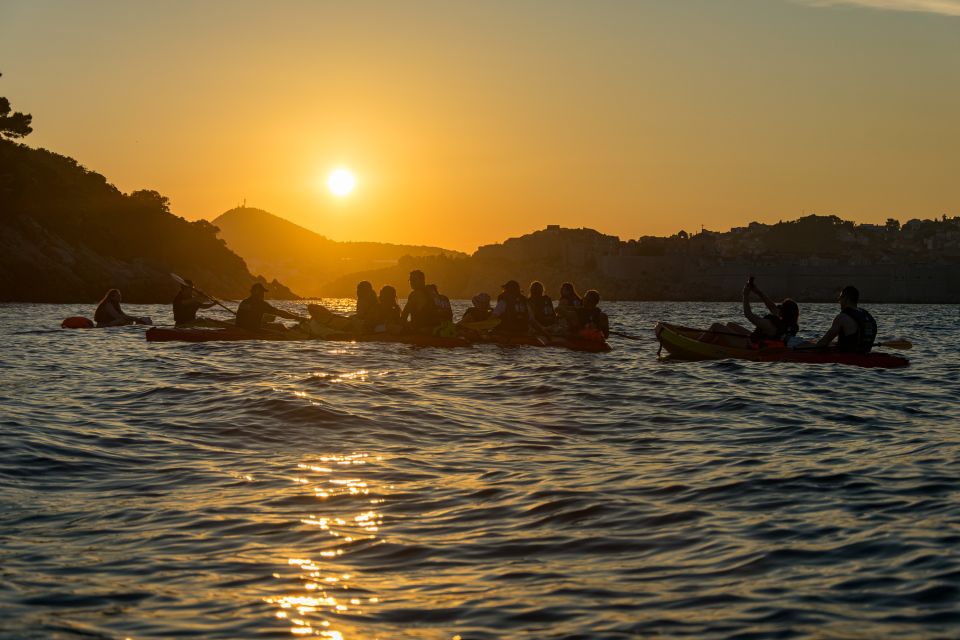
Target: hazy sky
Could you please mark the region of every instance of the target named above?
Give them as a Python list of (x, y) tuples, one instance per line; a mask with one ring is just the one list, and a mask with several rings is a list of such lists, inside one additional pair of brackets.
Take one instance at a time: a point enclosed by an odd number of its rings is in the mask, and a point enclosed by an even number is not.
[[(26, 141), (73, 157), (126, 191), (150, 187), (171, 198), (173, 211), (189, 219), (214, 217), (244, 200), (336, 239), (425, 243), (466, 250), (554, 224), (591, 227), (626, 238), (706, 228), (721, 230), (755, 220), (774, 221), (816, 211), (865, 222), (960, 214), (960, 0), (696, 0), (443, 2), (57, 2), (0, 0), (0, 94), (34, 117), (34, 133)], [(340, 164), (353, 170), (359, 183), (353, 195), (338, 200), (323, 186), (326, 174)]]

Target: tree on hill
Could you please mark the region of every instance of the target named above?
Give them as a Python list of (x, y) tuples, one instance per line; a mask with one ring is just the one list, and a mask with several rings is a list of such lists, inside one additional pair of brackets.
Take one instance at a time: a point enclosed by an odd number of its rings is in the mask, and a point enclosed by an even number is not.
[(0, 138), (20, 138), (24, 137), (32, 132), (31, 123), (33, 117), (29, 114), (25, 114), (20, 112), (12, 112), (9, 100), (4, 97), (0, 97)]

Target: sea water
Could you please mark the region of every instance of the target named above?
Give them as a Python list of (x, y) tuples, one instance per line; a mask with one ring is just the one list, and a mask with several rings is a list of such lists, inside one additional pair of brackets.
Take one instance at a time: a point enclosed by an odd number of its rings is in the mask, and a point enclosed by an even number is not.
[[(303, 342), (146, 343), (143, 328), (61, 330), (63, 317), (93, 311), (83, 305), (0, 305), (0, 638), (244, 638), (300, 636), (330, 638), (738, 638), (955, 636), (960, 628), (960, 369), (956, 306), (870, 306), (883, 336), (913, 340), (910, 368), (882, 371), (835, 365), (659, 361), (652, 328), (657, 319), (695, 326), (739, 318), (739, 305), (691, 303), (606, 303), (614, 327), (638, 339), (611, 338), (611, 353), (589, 354), (550, 348), (479, 346), (463, 349), (415, 348), (399, 344)], [(801, 326), (811, 338), (828, 328), (834, 305), (804, 305)], [(128, 305), (128, 311), (170, 321), (168, 307)]]

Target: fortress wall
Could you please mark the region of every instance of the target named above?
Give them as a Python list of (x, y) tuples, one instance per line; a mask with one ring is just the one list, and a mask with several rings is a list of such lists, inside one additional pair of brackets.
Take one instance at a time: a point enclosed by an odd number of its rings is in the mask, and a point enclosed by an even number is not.
[(679, 255), (661, 256), (603, 256), (598, 263), (604, 275), (618, 282), (621, 294), (632, 295), (642, 299), (709, 300), (736, 300), (748, 276), (755, 275), (758, 284), (771, 298), (793, 297), (800, 301), (833, 301), (843, 285), (852, 284), (859, 287), (864, 302), (938, 303), (960, 303), (960, 265), (907, 265), (885, 264), (871, 265), (791, 264), (747, 261), (723, 262)]

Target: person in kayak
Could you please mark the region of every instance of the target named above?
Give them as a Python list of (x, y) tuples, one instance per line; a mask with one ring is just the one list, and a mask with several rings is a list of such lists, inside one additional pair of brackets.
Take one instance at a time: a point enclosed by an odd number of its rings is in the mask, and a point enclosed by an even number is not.
[(122, 298), (121, 293), (118, 289), (109, 289), (98, 304), (94, 316), (94, 321), (97, 328), (106, 327), (115, 327), (136, 324), (152, 324), (149, 318), (132, 316), (125, 313), (121, 308), (120, 303)]
[(558, 320), (563, 324), (560, 328), (561, 332), (571, 332), (577, 329), (579, 322), (577, 315), (576, 310), (582, 307), (582, 299), (577, 293), (573, 284), (569, 282), (566, 282), (561, 285), (559, 298), (557, 304), (556, 312)]
[(410, 273), (409, 279), (411, 291), (401, 313), (401, 322), (413, 333), (430, 333), (440, 323), (436, 316), (434, 303), (429, 293), (426, 289), (425, 276), (421, 270), (415, 270)]
[(357, 333), (370, 333), (377, 324), (377, 317), (379, 302), (378, 296), (372, 285), (369, 281), (362, 281), (357, 285), (356, 292), (357, 298), (355, 314), (351, 317), (353, 328)]
[(210, 308), (216, 304), (212, 301), (203, 301), (206, 299), (197, 297), (191, 280), (185, 280), (181, 286), (172, 303), (175, 324), (179, 326), (187, 325), (196, 321), (197, 310)]
[(293, 320), (304, 321), (311, 320), (275, 307), (264, 300), (264, 294), (269, 290), (262, 284), (256, 281), (251, 287), (250, 296), (240, 302), (237, 310), (235, 323), (237, 327), (251, 331), (259, 331), (263, 329), (263, 315), (268, 314)]
[[(799, 307), (794, 300), (787, 298), (778, 305), (758, 288), (751, 279), (744, 287), (742, 293), (744, 317), (756, 327), (752, 331), (737, 323), (714, 323), (704, 337), (704, 341), (740, 348), (750, 348), (766, 342), (782, 342), (786, 345), (794, 340), (798, 331)], [(753, 312), (750, 301), (750, 293), (756, 293), (770, 312), (762, 317)]]
[(598, 290), (588, 290), (582, 299), (582, 307), (576, 309), (579, 325), (577, 335), (590, 340), (601, 341), (609, 338), (609, 317), (599, 308), (600, 296)]
[(491, 299), (489, 294), (481, 292), (472, 298), (472, 306), (466, 309), (460, 321), (460, 324), (465, 324), (488, 321), (492, 316)]
[(872, 348), (876, 339), (877, 331), (877, 323), (869, 312), (858, 307), (860, 293), (855, 286), (847, 286), (842, 289), (838, 300), (841, 310), (824, 336), (816, 343), (817, 347), (827, 347), (836, 339), (838, 350), (857, 353), (868, 353)]
[(542, 333), (543, 329), (534, 318), (526, 297), (522, 294), (519, 283), (515, 280), (510, 280), (502, 285), (503, 292), (498, 296), (498, 302), (492, 313), (492, 317), (500, 320), (499, 324), (492, 330), (497, 333), (516, 334), (526, 335), (530, 333), (531, 328), (535, 329)]
[(375, 324), (373, 330), (374, 333), (399, 333), (402, 327), (400, 319), (401, 315), (401, 310), (397, 302), (397, 298), (396, 289), (390, 285), (386, 285), (381, 289), (376, 309), (375, 320)]
[(534, 317), (538, 324), (545, 328), (553, 327), (557, 322), (557, 315), (550, 297), (544, 294), (544, 286), (540, 281), (535, 281), (530, 284), (528, 302)]

